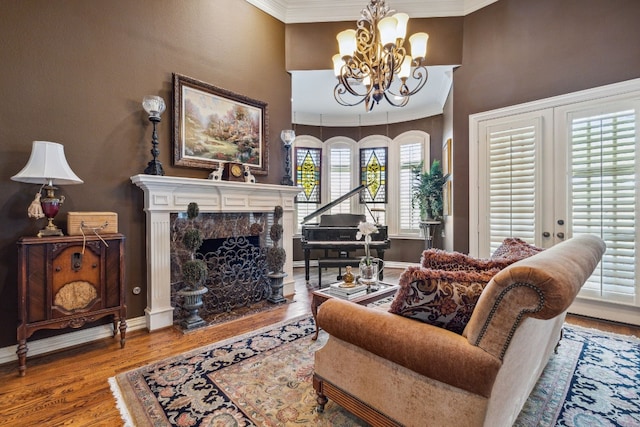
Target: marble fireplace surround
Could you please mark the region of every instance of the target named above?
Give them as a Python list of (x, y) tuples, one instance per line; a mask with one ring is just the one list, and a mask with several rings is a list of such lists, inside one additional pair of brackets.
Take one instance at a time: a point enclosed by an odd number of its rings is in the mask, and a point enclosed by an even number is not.
[(284, 295), (294, 294), (293, 264), (290, 254), (293, 254), (294, 207), (294, 199), (300, 190), (296, 187), (267, 184), (219, 181), (204, 179), (162, 176), (140, 174), (130, 177), (131, 181), (144, 191), (144, 208), (146, 216), (147, 306), (145, 310), (146, 326), (151, 331), (173, 325), (173, 313), (174, 309), (171, 305), (170, 226), (170, 213), (185, 212), (190, 201), (198, 203), (201, 212), (222, 213), (271, 212), (276, 205), (283, 206), (283, 247), (288, 255), (284, 269), (287, 274), (284, 284)]

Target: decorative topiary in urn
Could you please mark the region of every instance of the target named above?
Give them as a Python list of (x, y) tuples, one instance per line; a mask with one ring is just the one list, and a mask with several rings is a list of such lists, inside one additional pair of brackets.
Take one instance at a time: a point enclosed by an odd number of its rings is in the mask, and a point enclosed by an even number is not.
[(184, 233), (182, 241), (185, 247), (190, 253), (190, 259), (185, 262), (182, 266), (182, 276), (185, 287), (177, 293), (184, 297), (184, 308), (189, 311), (190, 315), (180, 323), (186, 329), (191, 329), (205, 325), (206, 323), (198, 314), (198, 309), (203, 306), (202, 296), (209, 290), (203, 285), (207, 277), (208, 273), (207, 265), (205, 261), (196, 257), (196, 253), (203, 242), (203, 235), (201, 230), (193, 227), (193, 221), (199, 216), (199, 208), (197, 203), (192, 202), (188, 205), (187, 212), (190, 227), (188, 227)]
[(266, 261), (269, 272), (268, 275), (271, 281), (271, 294), (267, 301), (274, 303), (279, 303), (287, 301), (283, 296), (283, 279), (288, 275), (282, 271), (286, 260), (286, 252), (282, 246), (281, 240), (283, 235), (283, 226), (279, 223), (283, 215), (283, 208), (280, 206), (276, 206), (273, 213), (274, 221), (270, 229), (270, 237), (274, 245), (268, 249)]

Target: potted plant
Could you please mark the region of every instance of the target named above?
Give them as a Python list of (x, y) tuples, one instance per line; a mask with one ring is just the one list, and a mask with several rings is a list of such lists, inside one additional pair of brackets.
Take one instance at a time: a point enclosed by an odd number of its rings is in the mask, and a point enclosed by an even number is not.
[(274, 222), (271, 226), (270, 231), (270, 237), (274, 245), (268, 249), (266, 261), (269, 272), (268, 276), (271, 282), (271, 294), (267, 301), (274, 303), (281, 303), (287, 301), (283, 296), (283, 279), (288, 275), (282, 271), (286, 258), (286, 253), (282, 245), (281, 241), (283, 234), (283, 226), (279, 223), (283, 215), (283, 208), (277, 205), (274, 209)]
[(422, 221), (441, 221), (443, 217), (443, 189), (446, 179), (442, 172), (440, 161), (434, 160), (429, 170), (423, 171), (423, 163), (413, 169), (414, 176), (412, 202), (412, 207), (418, 206)]
[(203, 236), (201, 230), (193, 227), (193, 222), (199, 214), (199, 208), (197, 203), (193, 202), (188, 205), (187, 212), (190, 227), (186, 229), (182, 239), (184, 246), (190, 253), (190, 259), (183, 263), (182, 268), (182, 273), (184, 288), (178, 291), (179, 295), (183, 296), (184, 300), (183, 306), (191, 314), (180, 323), (186, 329), (191, 329), (205, 325), (207, 323), (198, 315), (198, 309), (203, 306), (202, 297), (208, 290), (203, 284), (207, 278), (208, 270), (206, 262), (202, 259), (196, 257), (196, 252), (203, 243)]

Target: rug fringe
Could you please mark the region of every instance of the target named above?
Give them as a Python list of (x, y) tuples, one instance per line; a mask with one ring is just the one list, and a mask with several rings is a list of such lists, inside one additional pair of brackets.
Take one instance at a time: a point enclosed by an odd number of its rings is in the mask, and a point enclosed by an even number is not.
[(108, 381), (110, 385), (111, 391), (116, 401), (116, 406), (120, 413), (122, 419), (124, 423), (122, 427), (135, 427), (133, 421), (120, 390), (119, 386), (115, 377), (109, 377)]

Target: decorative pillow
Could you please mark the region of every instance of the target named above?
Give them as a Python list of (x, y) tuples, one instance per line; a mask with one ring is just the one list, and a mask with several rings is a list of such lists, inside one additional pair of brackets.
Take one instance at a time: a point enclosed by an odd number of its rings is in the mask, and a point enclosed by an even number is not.
[(500, 270), (497, 268), (480, 271), (450, 271), (427, 269), (419, 267), (408, 267), (400, 277), (399, 283), (400, 287), (388, 312), (411, 318), (461, 334), (469, 320), (477, 302), (484, 288), (491, 279)]
[(527, 258), (543, 251), (543, 249), (529, 244), (523, 240), (518, 238), (505, 238), (503, 242), (494, 252), (491, 256), (490, 260), (513, 260), (512, 262)]
[(492, 260), (494, 259), (483, 259), (475, 258), (465, 254), (457, 252), (450, 252), (438, 249), (429, 249), (423, 251), (420, 262), (422, 267), (436, 270), (457, 271), (481, 271), (504, 268), (514, 261), (502, 259)]

